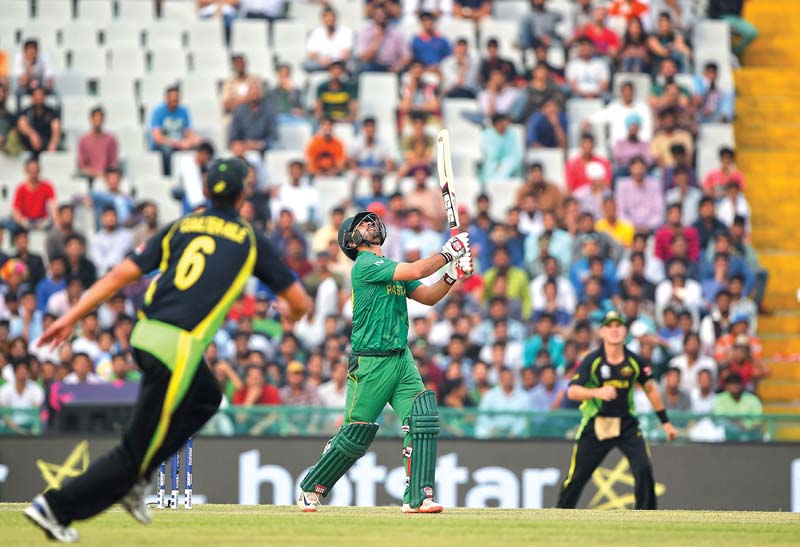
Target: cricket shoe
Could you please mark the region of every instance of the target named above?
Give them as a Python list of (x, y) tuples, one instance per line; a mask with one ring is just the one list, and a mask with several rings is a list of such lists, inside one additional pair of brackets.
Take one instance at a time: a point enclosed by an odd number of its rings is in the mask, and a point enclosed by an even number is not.
[(150, 524), (152, 520), (150, 511), (146, 505), (145, 499), (149, 483), (143, 479), (135, 483), (129, 491), (119, 502), (127, 512), (140, 523), (146, 525)]
[(55, 517), (45, 498), (41, 495), (37, 495), (29, 506), (24, 511), (25, 517), (42, 530), (50, 539), (65, 543), (74, 543), (78, 541), (79, 535), (75, 529), (70, 527), (61, 525)]
[(319, 496), (316, 492), (301, 492), (297, 503), (303, 512), (317, 512), (318, 506), (320, 505)]
[(425, 498), (420, 506), (416, 508), (412, 508), (409, 504), (405, 503), (403, 504), (402, 511), (404, 513), (428, 513), (432, 514), (437, 513), (441, 513), (443, 510), (443, 506), (437, 503), (430, 498)]

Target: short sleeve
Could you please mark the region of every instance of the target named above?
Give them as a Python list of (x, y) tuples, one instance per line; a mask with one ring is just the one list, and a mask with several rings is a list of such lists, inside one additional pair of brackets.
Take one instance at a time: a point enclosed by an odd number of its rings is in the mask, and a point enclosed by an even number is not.
[(353, 272), (353, 277), (367, 283), (380, 283), (393, 281), (394, 272), (397, 266), (397, 263), (384, 257), (375, 255), (362, 259), (357, 264), (357, 269)]
[(168, 235), (174, 224), (174, 223), (165, 227), (146, 242), (141, 244), (135, 249), (130, 257), (143, 273), (147, 274), (156, 270), (159, 268), (163, 254), (163, 248), (162, 243), (164, 239)]
[(257, 256), (253, 274), (268, 286), (270, 290), (277, 294), (282, 292), (295, 282), (295, 275), (275, 249), (273, 245), (264, 237), (260, 234), (256, 233)]
[(590, 354), (582, 360), (575, 373), (571, 378), (569, 384), (570, 386), (575, 385), (584, 386), (589, 382), (591, 374), (591, 367), (594, 355)]
[(422, 282), (418, 280), (412, 280), (408, 281), (405, 281), (404, 283), (406, 290), (406, 294), (409, 295), (417, 288), (422, 285)]
[(650, 364), (641, 361), (636, 358), (636, 362), (640, 371), (637, 380), (643, 387), (649, 380), (653, 379), (652, 372), (652, 368)]

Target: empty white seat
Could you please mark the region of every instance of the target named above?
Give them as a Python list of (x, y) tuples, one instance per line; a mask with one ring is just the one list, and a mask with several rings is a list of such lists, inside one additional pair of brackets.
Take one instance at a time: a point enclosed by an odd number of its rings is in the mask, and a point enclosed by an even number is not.
[(278, 138), (282, 148), (290, 150), (303, 150), (312, 136), (312, 129), (310, 123), (304, 122), (305, 123), (287, 124), (282, 124), (278, 126)]
[(61, 179), (68, 179), (76, 170), (76, 156), (74, 152), (43, 152), (39, 157), (41, 173), (43, 178), (55, 181)]
[(565, 175), (565, 162), (566, 160), (564, 151), (560, 149), (536, 148), (532, 148), (526, 152), (526, 161), (527, 165), (531, 165), (535, 163), (541, 163), (544, 177), (546, 181), (556, 183), (562, 190), (566, 190)]
[(187, 36), (190, 49), (195, 48), (214, 48), (225, 49), (224, 38), (224, 27), (221, 18), (208, 19), (194, 20), (190, 22), (187, 28)]
[(271, 52), (265, 48), (261, 48), (247, 52), (246, 56), (248, 69), (252, 73), (268, 81), (274, 81), (275, 77), (275, 71), (273, 65), (273, 60)]
[[(599, 99), (571, 99), (567, 101), (566, 109), (567, 117), (569, 121), (568, 128), (568, 139), (570, 148), (578, 145), (582, 129), (583, 121), (591, 115), (603, 108), (603, 101)], [(599, 134), (594, 136), (599, 139)]]
[(336, 123), (333, 127), (333, 135), (341, 141), (344, 147), (345, 151), (349, 150), (351, 148), (355, 138), (355, 133), (353, 125), (350, 123)]
[(495, 18), (499, 20), (503, 20), (519, 22), (530, 12), (530, 3), (525, 0), (505, 0), (493, 3), (493, 13)]
[(113, 12), (111, 0), (79, 0), (77, 7), (77, 17), (83, 21), (88, 21), (96, 23), (106, 23), (113, 18)]
[(62, 27), (60, 33), (62, 47), (69, 49), (76, 49), (97, 47), (98, 41), (98, 26), (93, 24), (88, 24), (85, 22), (71, 22)]
[(710, 48), (712, 47), (728, 51), (730, 49), (731, 37), (730, 28), (728, 24), (723, 21), (718, 20), (698, 19), (694, 25), (692, 42), (696, 45), (701, 45), (705, 48)]
[(111, 71), (121, 73), (126, 73), (134, 77), (144, 75), (146, 66), (145, 61), (145, 54), (141, 49), (134, 47), (115, 47), (109, 49), (109, 67)]
[(480, 36), (481, 42), (478, 47), (483, 50), (488, 39), (493, 38), (497, 39), (499, 44), (499, 54), (504, 57), (519, 51), (513, 47), (517, 41), (519, 29), (519, 22), (493, 19), (486, 19), (480, 23)]
[(76, 49), (70, 52), (71, 64), (69, 69), (81, 72), (90, 78), (96, 78), (106, 73), (108, 67), (106, 50), (95, 47), (90, 48)]
[(648, 74), (619, 72), (615, 74), (613, 84), (613, 94), (620, 97), (621, 87), (626, 82), (633, 83), (635, 100), (646, 102), (650, 96), (652, 85), (652, 80)]
[(698, 181), (702, 181), (710, 171), (718, 167), (719, 163), (719, 158), (718, 149), (709, 146), (705, 146), (698, 149), (697, 154), (697, 177)]
[(213, 75), (219, 78), (227, 77), (230, 72), (230, 59), (225, 49), (212, 48), (203, 48), (201, 49), (192, 49), (189, 54), (189, 58), (192, 72), (196, 74)]
[(285, 180), (288, 172), (289, 163), (295, 160), (305, 161), (303, 148), (295, 150), (266, 150), (264, 157), (264, 167), (266, 171), (268, 181), (278, 181)]
[(100, 76), (97, 80), (97, 88), (98, 94), (102, 97), (115, 97), (124, 98), (128, 97), (133, 98), (135, 95), (135, 77), (127, 73), (121, 73), (112, 71)]
[(268, 42), (268, 26), (266, 20), (254, 19), (236, 19), (232, 25), (231, 48), (233, 52), (247, 52), (255, 48), (262, 48), (267, 46)]
[(320, 199), (320, 216), (323, 218), (328, 218), (331, 210), (336, 207), (342, 205), (351, 198), (351, 186), (349, 178), (345, 177), (317, 177), (313, 182), (319, 193)]
[(219, 82), (222, 78), (207, 74), (198, 74), (190, 73), (182, 78), (181, 83), (181, 88), (182, 96), (188, 101), (206, 100), (215, 101), (219, 101)]
[(222, 106), (220, 101), (215, 99), (206, 99), (194, 100), (185, 94), (182, 98), (182, 103), (188, 110), (190, 114), (192, 125), (196, 128), (203, 128), (207, 130), (212, 128), (221, 126), (222, 122)]
[(126, 98), (118, 97), (106, 97), (101, 103), (106, 115), (106, 121), (105, 123), (109, 130), (116, 131), (122, 128), (140, 128), (138, 105), (137, 107), (132, 94)]
[(86, 95), (62, 96), (62, 108), (61, 117), (62, 125), (65, 131), (72, 131), (83, 132), (89, 129), (89, 113), (92, 108), (98, 104), (98, 98)]
[(103, 44), (109, 48), (140, 48), (142, 45), (142, 40), (145, 24), (137, 21), (126, 21), (114, 20), (103, 30)]
[(521, 183), (521, 180), (509, 180), (507, 181), (492, 181), (486, 183), (484, 190), (490, 197), (490, 214), (495, 218), (507, 218), (509, 208), (513, 207), (515, 202), (516, 193)]
[(276, 20), (272, 26), (272, 36), (271, 34), (273, 48), (277, 51), (284, 52), (288, 50), (299, 50), (304, 54), (306, 38), (311, 27), (307, 24), (303, 22), (288, 20)]
[(734, 129), (732, 124), (709, 124), (700, 124), (699, 130), (698, 143), (697, 141), (698, 148), (708, 148), (714, 151), (718, 151), (722, 146), (735, 147)]
[(132, 127), (124, 127), (113, 130), (113, 133), (117, 139), (119, 152), (120, 156), (126, 156), (140, 155), (146, 151), (146, 141), (143, 129)]
[(72, 2), (61, 0), (37, 0), (36, 5), (36, 19), (50, 19), (62, 22), (68, 21), (73, 18), (72, 9)]
[(2, 13), (4, 19), (22, 21), (30, 19), (32, 14), (28, 0), (3, 0)]
[(173, 73), (177, 78), (183, 75), (188, 71), (186, 54), (182, 49), (176, 48), (152, 49), (149, 54), (149, 66), (150, 72), (159, 73)]
[(307, 75), (308, 94), (306, 94), (306, 108), (313, 109), (317, 99), (317, 91), (320, 85), (329, 79), (327, 72), (312, 72)]
[(475, 49), (476, 47), (475, 31), (473, 22), (461, 19), (443, 19), (438, 22), (437, 28), (439, 32), (453, 43), (458, 39), (463, 38), (467, 40), (470, 48)]
[(155, 3), (147, 1), (122, 1), (117, 4), (118, 10), (117, 15), (119, 19), (129, 19), (149, 21), (155, 19)]
[(362, 116), (372, 115), (384, 120), (393, 116), (399, 102), (399, 87), (396, 75), (388, 73), (371, 73), (367, 72), (361, 74), (359, 78), (359, 112)]
[(162, 4), (161, 11), (161, 18), (165, 20), (176, 20), (187, 21), (196, 18), (197, 14), (196, 15), (195, 3), (183, 0), (167, 0)]
[(55, 86), (60, 96), (75, 95), (84, 95), (88, 92), (87, 85), (87, 77), (81, 72), (70, 70), (54, 74)]
[(40, 50), (55, 50), (58, 46), (58, 39), (59, 25), (57, 21), (45, 19), (45, 20), (34, 19), (26, 22), (21, 26), (21, 43), (28, 39), (36, 39), (39, 45)]
[(297, 1), (299, 2), (291, 2), (289, 16), (291, 20), (302, 22), (308, 26), (314, 26), (320, 23), (322, 5), (303, 2)]
[(142, 153), (125, 156), (125, 170), (126, 174), (133, 182), (135, 187), (139, 181), (149, 179), (157, 179), (161, 177), (162, 165), (161, 153), (149, 151)]
[(145, 30), (146, 44), (149, 49), (162, 48), (182, 48), (184, 44), (184, 35), (186, 30), (187, 24), (180, 20), (173, 19), (171, 20), (157, 20), (149, 24)]

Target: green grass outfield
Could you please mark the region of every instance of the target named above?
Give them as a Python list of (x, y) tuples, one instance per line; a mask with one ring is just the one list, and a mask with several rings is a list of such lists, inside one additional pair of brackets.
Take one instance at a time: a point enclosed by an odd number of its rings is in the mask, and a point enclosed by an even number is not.
[[(800, 545), (800, 514), (785, 513), (670, 511), (645, 512), (619, 511), (614, 512), (547, 510), (454, 509), (439, 515), (403, 515), (398, 507), (364, 508), (323, 507), (318, 514), (304, 514), (294, 507), (272, 506), (198, 505), (192, 511), (154, 511), (154, 521), (148, 528), (139, 524), (118, 507), (87, 523), (78, 523), (82, 545), (112, 546), (125, 545), (212, 545), (216, 547), (239, 545), (427, 547), (442, 546), (592, 545), (625, 546), (733, 546)], [(0, 504), (0, 544), (6, 546), (40, 545), (45, 543), (44, 535), (22, 516), (23, 504)]]

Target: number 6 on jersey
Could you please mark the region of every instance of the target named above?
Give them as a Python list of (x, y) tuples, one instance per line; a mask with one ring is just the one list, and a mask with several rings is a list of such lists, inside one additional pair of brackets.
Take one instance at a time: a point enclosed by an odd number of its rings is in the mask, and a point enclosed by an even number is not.
[[(449, 132), (446, 128), (439, 131), (437, 138), (437, 164), (439, 177), (439, 181), (451, 236), (457, 235), (460, 231), (460, 224), (455, 196), (453, 189), (453, 173), (449, 139)], [(457, 268), (459, 280), (465, 277), (462, 269), (459, 265)]]

